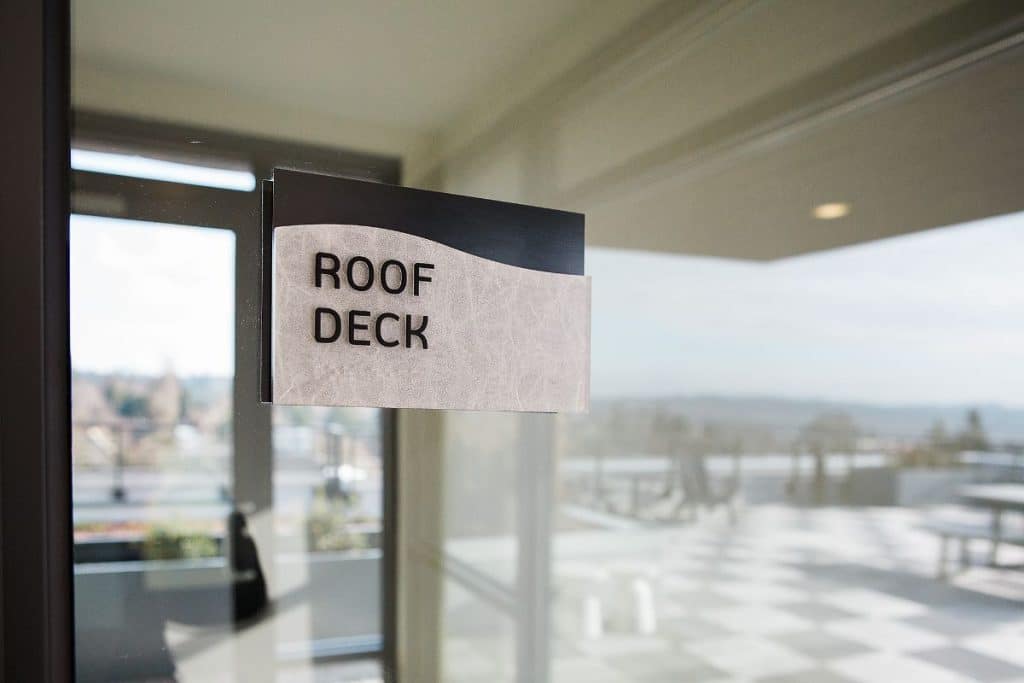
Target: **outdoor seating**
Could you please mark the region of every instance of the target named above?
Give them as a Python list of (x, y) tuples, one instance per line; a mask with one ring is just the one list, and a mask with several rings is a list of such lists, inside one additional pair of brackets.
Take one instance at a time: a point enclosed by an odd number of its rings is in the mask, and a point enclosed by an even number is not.
[(943, 580), (949, 578), (950, 547), (954, 542), (958, 544), (958, 559), (960, 571), (966, 570), (971, 565), (970, 544), (971, 540), (982, 540), (991, 544), (993, 559), (995, 548), (999, 543), (1024, 547), (1024, 531), (1018, 532), (996, 531), (989, 519), (972, 510), (957, 506), (947, 506), (933, 511), (931, 517), (921, 524), (922, 529), (938, 536), (940, 543), (937, 573), (937, 577)]
[(583, 639), (594, 640), (603, 637), (607, 627), (618, 633), (633, 633), (639, 635), (652, 635), (657, 632), (657, 614), (655, 596), (655, 587), (661, 576), (661, 569), (654, 563), (617, 562), (603, 568), (581, 563), (558, 563), (555, 574), (559, 594), (572, 604), (573, 623), (568, 625), (573, 630), (577, 630)]
[[(698, 520), (703, 512), (713, 512), (716, 508), (725, 507), (731, 523), (735, 523), (738, 516), (740, 489), (738, 476), (734, 474), (716, 480), (710, 475), (704, 455), (676, 455), (673, 467), (669, 468), (659, 484), (666, 489), (642, 507), (634, 502), (635, 516), (649, 521), (674, 523), (679, 521), (692, 522)], [(638, 482), (633, 480), (634, 501), (639, 501)], [(662, 482), (669, 482), (666, 487)]]
[(704, 509), (713, 510), (719, 507), (726, 507), (730, 522), (735, 523), (738, 513), (739, 478), (734, 475), (720, 482), (714, 482), (709, 475), (704, 455), (687, 455), (679, 458), (680, 480), (683, 493), (680, 507), (688, 510), (691, 519), (697, 518)]

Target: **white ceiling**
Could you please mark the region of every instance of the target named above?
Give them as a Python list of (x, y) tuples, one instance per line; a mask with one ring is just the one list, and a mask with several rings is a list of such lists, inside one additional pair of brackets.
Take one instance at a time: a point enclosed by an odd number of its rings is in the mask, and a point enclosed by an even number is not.
[[(73, 50), (75, 65), (229, 90), (237, 94), (351, 119), (426, 129), (437, 128), (468, 103), (475, 94), (520, 61), (550, 35), (580, 13), (605, 3), (583, 0), (428, 0), (413, 2), (394, 0), (304, 0), (296, 2), (236, 0), (177, 0), (170, 2), (127, 0), (81, 0), (73, 3)], [(637, 11), (650, 3), (636, 2)]]
[[(78, 108), (400, 156), (408, 183), (448, 191), (580, 210), (588, 214), (588, 240), (594, 244), (768, 260), (1023, 209), (1020, 190), (1024, 10), (979, 0), (445, 0), (307, 0), (284, 2), (233, 0), (74, 0), (73, 97)], [(947, 76), (897, 90), (866, 105), (843, 109), (853, 96), (884, 94), (893, 82), (911, 81), (927, 65), (954, 65)], [(850, 217), (827, 225), (809, 218), (812, 205), (833, 199), (853, 202)], [(957, 65), (961, 55), (995, 41), (992, 30), (1018, 41), (969, 65)], [(838, 113), (821, 125), (795, 125), (833, 107)], [(730, 152), (736, 139), (747, 152)]]
[[(641, 184), (641, 190), (587, 211), (589, 237), (600, 244), (716, 256), (771, 260), (1024, 210), (1020, 181), (1024, 174), (1024, 138), (1016, 132), (1024, 118), (1024, 49), (956, 73), (938, 83), (908, 91), (879, 106), (827, 121), (777, 144), (751, 150), (704, 172), (687, 173), (687, 168)], [(815, 220), (812, 207), (830, 201), (845, 201), (853, 207), (849, 217), (832, 221)], [(625, 232), (620, 229), (636, 216), (644, 216), (644, 231)]]

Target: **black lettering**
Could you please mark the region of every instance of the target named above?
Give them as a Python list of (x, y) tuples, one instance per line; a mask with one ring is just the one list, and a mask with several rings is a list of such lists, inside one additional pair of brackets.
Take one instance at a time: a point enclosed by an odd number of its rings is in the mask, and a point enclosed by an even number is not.
[(361, 316), (366, 317), (370, 316), (370, 311), (350, 310), (348, 316), (348, 340), (351, 345), (370, 345), (370, 339), (356, 339), (355, 334), (357, 330), (369, 330), (368, 325), (362, 324), (356, 322), (356, 317)]
[(385, 340), (382, 335), (382, 325), (384, 320), (387, 319), (394, 320), (396, 323), (400, 321), (399, 316), (393, 313), (383, 313), (376, 319), (375, 326), (375, 336), (378, 343), (386, 347), (394, 347), (399, 345), (399, 340)]
[[(322, 277), (326, 275), (333, 278), (335, 290), (340, 288), (340, 278), (338, 274), (340, 267), (340, 260), (334, 254), (323, 252), (317, 252), (315, 256), (315, 286), (319, 289), (322, 285)], [(332, 265), (326, 266), (324, 261), (329, 261)]]
[[(394, 260), (387, 260), (381, 265), (380, 278), (382, 288), (387, 292), (393, 294), (401, 293), (405, 289), (407, 282), (407, 274), (405, 266), (401, 262)], [(395, 288), (391, 288), (388, 283), (387, 276), (388, 268), (398, 267), (400, 275), (400, 284)]]
[[(317, 307), (315, 311), (314, 338), (317, 343), (331, 343), (336, 341), (341, 335), (341, 319), (337, 312), (329, 308)], [(333, 318), (334, 324), (334, 332), (330, 336), (323, 334), (323, 318), (325, 315)]]
[(412, 336), (414, 335), (420, 339), (423, 349), (428, 349), (428, 343), (423, 333), (427, 326), (428, 322), (428, 316), (423, 316), (420, 327), (412, 329), (412, 315), (407, 314), (405, 317), (405, 327), (406, 333), (405, 338), (406, 344), (406, 348), (412, 348)]
[[(372, 263), (366, 258), (362, 256), (356, 256), (351, 258), (348, 262), (346, 270), (347, 280), (350, 287), (355, 290), (360, 291), (367, 291), (372, 286), (374, 279), (374, 271)], [(357, 285), (354, 276), (354, 267), (356, 263), (361, 263), (365, 264), (367, 271), (366, 282), (362, 285)]]
[(431, 278), (425, 275), (421, 275), (421, 269), (428, 269), (433, 270), (435, 266), (433, 264), (425, 263), (414, 263), (414, 273), (413, 277), (414, 283), (414, 295), (419, 297), (420, 291), (420, 282), (432, 282)]

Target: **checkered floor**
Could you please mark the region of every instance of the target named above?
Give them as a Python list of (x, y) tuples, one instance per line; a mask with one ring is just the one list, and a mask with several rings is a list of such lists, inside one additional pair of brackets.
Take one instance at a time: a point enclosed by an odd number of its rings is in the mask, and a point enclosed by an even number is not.
[[(944, 582), (936, 579), (938, 542), (917, 528), (921, 513), (904, 509), (797, 509), (781, 507), (750, 507), (735, 526), (714, 517), (687, 527), (654, 531), (591, 531), (560, 534), (556, 543), (554, 620), (557, 637), (552, 663), (553, 680), (559, 683), (698, 682), (730, 681), (787, 683), (894, 682), (963, 683), (969, 681), (1024, 683), (1024, 570), (975, 567)], [(510, 645), (515, 628), (479, 614), (481, 604), (468, 599), (448, 604), (446, 668), (453, 682), (514, 680)], [(1004, 547), (1000, 562), (1024, 563), (1024, 552)], [(974, 549), (979, 566), (988, 551), (984, 543)], [(459, 665), (459, 658), (477, 664), (466, 669)]]

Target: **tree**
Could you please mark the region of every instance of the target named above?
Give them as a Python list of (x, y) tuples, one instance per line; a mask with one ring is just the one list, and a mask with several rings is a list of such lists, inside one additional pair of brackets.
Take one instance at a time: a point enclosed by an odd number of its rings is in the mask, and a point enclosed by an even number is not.
[(116, 408), (119, 415), (128, 418), (139, 418), (148, 416), (149, 412), (149, 401), (145, 396), (137, 395), (125, 395), (119, 398)]
[(848, 453), (855, 450), (860, 431), (850, 416), (842, 412), (829, 412), (818, 415), (801, 429), (800, 438), (801, 443), (812, 453)]
[(927, 435), (927, 439), (929, 444), (934, 451), (942, 451), (948, 448), (949, 444), (949, 437), (945, 427), (945, 423), (941, 419), (935, 421), (932, 425)]
[(175, 374), (169, 370), (153, 384), (149, 391), (148, 402), (149, 415), (157, 424), (169, 425), (177, 423), (181, 416), (183, 390), (181, 384)]
[(104, 389), (105, 398), (118, 416), (129, 418), (140, 418), (149, 416), (149, 398), (137, 389), (121, 381), (114, 380), (107, 383)]
[(961, 450), (968, 450), (981, 451), (988, 450), (989, 446), (989, 442), (983, 426), (980, 414), (977, 409), (972, 409), (967, 412), (965, 429), (960, 433), (958, 440), (958, 444)]
[(831, 453), (850, 453), (855, 450), (859, 429), (849, 415), (841, 412), (829, 412), (818, 415), (801, 429), (799, 441), (814, 457), (815, 464), (814, 487), (814, 498), (817, 503), (824, 503), (826, 482), (825, 455)]

